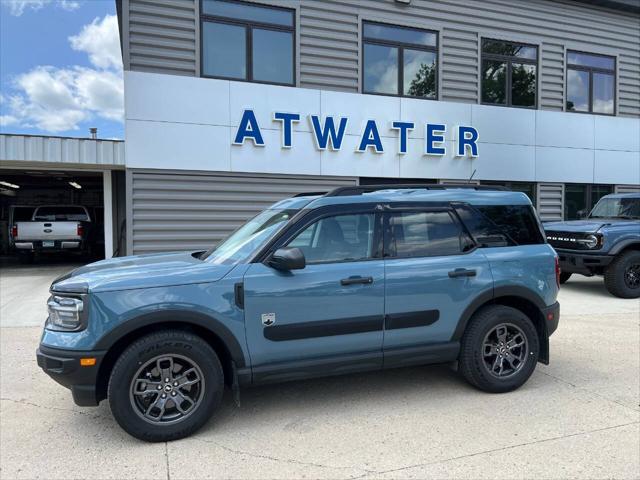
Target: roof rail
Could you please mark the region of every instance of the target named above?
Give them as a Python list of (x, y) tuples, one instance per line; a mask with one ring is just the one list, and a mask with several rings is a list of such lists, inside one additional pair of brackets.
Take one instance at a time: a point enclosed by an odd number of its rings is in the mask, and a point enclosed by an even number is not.
[(293, 198), (299, 197), (312, 196), (323, 196), (327, 194), (329, 192), (325, 191), (321, 191), (323, 192), (304, 192), (298, 193), (293, 196)]
[(459, 188), (476, 190), (501, 191), (508, 191), (507, 187), (487, 185), (463, 184), (401, 184), (395, 185), (390, 184), (386, 185), (366, 185), (339, 187), (327, 193), (323, 196), (330, 197), (360, 195), (370, 193), (382, 190), (404, 190), (417, 189), (436, 190), (459, 189)]

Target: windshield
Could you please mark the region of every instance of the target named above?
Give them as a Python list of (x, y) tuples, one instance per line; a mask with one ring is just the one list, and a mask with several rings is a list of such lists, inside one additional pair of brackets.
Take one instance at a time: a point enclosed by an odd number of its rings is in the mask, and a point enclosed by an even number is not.
[(604, 198), (599, 201), (592, 211), (589, 217), (592, 218), (625, 218), (640, 219), (640, 198), (626, 198)]
[(232, 234), (216, 248), (205, 253), (200, 259), (216, 264), (227, 265), (233, 265), (246, 260), (255, 252), (265, 244), (269, 239), (285, 226), (288, 221), (297, 211), (289, 209), (285, 210), (265, 210), (250, 220)]

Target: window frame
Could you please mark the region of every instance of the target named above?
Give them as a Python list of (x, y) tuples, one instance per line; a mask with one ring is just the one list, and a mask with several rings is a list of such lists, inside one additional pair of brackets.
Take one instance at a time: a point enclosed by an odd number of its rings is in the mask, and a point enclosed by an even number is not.
[[(200, 47), (199, 57), (200, 63), (200, 77), (206, 78), (281, 86), (297, 86), (297, 67), (296, 63), (297, 53), (297, 40), (296, 9), (283, 7), (259, 3), (250, 3), (240, 0), (222, 0), (222, 1), (246, 6), (288, 11), (292, 14), (293, 25), (289, 27), (282, 25), (213, 15), (204, 13), (203, 6), (204, 0), (199, 0), (199, 11), (200, 31), (199, 35)], [(245, 56), (246, 78), (220, 76), (205, 74), (204, 69), (204, 23), (216, 23), (243, 27), (245, 31)], [(253, 79), (253, 48), (252, 41), (254, 28), (288, 33), (292, 34), (292, 83), (287, 83), (257, 80)]]
[[(382, 237), (383, 242), (382, 249), (384, 259), (395, 260), (420, 259), (466, 255), (475, 251), (479, 246), (475, 239), (459, 216), (452, 204), (443, 206), (418, 204), (412, 205), (403, 205), (397, 206), (393, 204), (385, 205), (382, 228), (383, 228)], [(395, 214), (406, 213), (448, 213), (453, 222), (460, 227), (461, 235), (466, 235), (473, 246), (464, 252), (461, 246), (459, 252), (455, 254), (437, 255), (402, 256), (392, 255), (386, 240), (390, 237), (390, 216)]]
[[(617, 81), (618, 59), (616, 55), (609, 55), (601, 53), (595, 53), (573, 49), (567, 49), (565, 59), (565, 95), (563, 108), (565, 112), (596, 115), (612, 116), (616, 116), (617, 112)], [(567, 110), (568, 92), (568, 74), (569, 70), (575, 70), (589, 73), (588, 111)], [(610, 74), (613, 78), (613, 113), (593, 112), (593, 73)], [(569, 55), (570, 53), (609, 58), (613, 59), (614, 65), (613, 70), (597, 67), (573, 64), (569, 64)]]
[[(361, 31), (361, 47), (360, 49), (362, 61), (360, 85), (361, 94), (415, 99), (439, 101), (440, 65), (440, 32), (435, 30), (403, 25), (388, 23), (372, 20), (362, 20), (360, 25)], [(372, 92), (365, 90), (365, 66), (366, 62), (365, 51), (365, 44), (369, 44), (394, 48), (398, 49), (398, 73), (397, 77), (398, 87), (396, 93), (384, 93)], [(435, 97), (426, 97), (406, 95), (403, 93), (404, 83), (404, 49), (415, 50), (429, 52), (435, 54), (436, 61), (435, 78)], [(364, 32), (366, 24), (416, 31), (421, 31), (435, 35), (436, 43), (435, 47), (407, 42), (386, 40), (366, 37)]]
[[(504, 39), (487, 36), (480, 37), (480, 54), (479, 77), (480, 85), (479, 96), (480, 104), (484, 105), (493, 106), (537, 110), (539, 105), (540, 75), (540, 46), (537, 44), (514, 40)], [(512, 63), (521, 63), (536, 66), (535, 91), (535, 101), (533, 106), (512, 105)], [(485, 102), (483, 99), (483, 84), (484, 80), (483, 69), (483, 65), (485, 60), (505, 62), (507, 66), (505, 92), (506, 96), (504, 104)], [(484, 52), (484, 44), (485, 40), (496, 42), (507, 43), (522, 46), (536, 48), (536, 56), (535, 60), (508, 55), (504, 55)]]

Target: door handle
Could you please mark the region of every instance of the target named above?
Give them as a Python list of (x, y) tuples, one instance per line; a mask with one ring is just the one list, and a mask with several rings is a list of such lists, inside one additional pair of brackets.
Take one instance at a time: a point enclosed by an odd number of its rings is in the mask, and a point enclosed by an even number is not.
[(456, 269), (448, 272), (448, 276), (451, 278), (464, 277), (472, 277), (476, 276), (477, 272), (476, 270), (467, 269), (463, 268), (458, 268)]
[(373, 283), (373, 277), (351, 276), (350, 277), (343, 279), (340, 281), (341, 285), (345, 286), (357, 284), (369, 284)]

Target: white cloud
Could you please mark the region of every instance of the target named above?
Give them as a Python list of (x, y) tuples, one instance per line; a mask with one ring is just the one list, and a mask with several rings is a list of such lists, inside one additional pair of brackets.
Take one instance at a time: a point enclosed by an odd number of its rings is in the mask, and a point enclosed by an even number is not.
[(80, 8), (81, 4), (79, 0), (2, 0), (2, 5), (7, 7), (11, 15), (20, 16), (28, 9), (35, 11), (42, 9), (45, 6), (51, 3), (68, 11), (73, 11)]
[(101, 19), (96, 19), (90, 24), (85, 26), (79, 34), (68, 38), (73, 49), (87, 53), (91, 63), (95, 68), (73, 66), (62, 68), (51, 66), (39, 66), (14, 78), (13, 93), (0, 99), (2, 107), (1, 126), (17, 125), (29, 128), (37, 128), (45, 131), (56, 132), (79, 129), (81, 123), (97, 118), (120, 122), (123, 121), (124, 107), (123, 103), (124, 93), (121, 58), (117, 23), (115, 15), (108, 15)]
[(71, 47), (75, 50), (82, 51), (87, 53), (92, 64), (99, 68), (105, 69), (109, 68), (122, 69), (122, 65), (118, 26), (117, 17), (114, 15), (107, 15), (102, 19), (95, 18), (92, 23), (84, 26), (79, 34), (69, 37)]
[(80, 1), (74, 0), (59, 0), (58, 4), (59, 4), (62, 9), (69, 11), (74, 11), (78, 9), (81, 5)]

